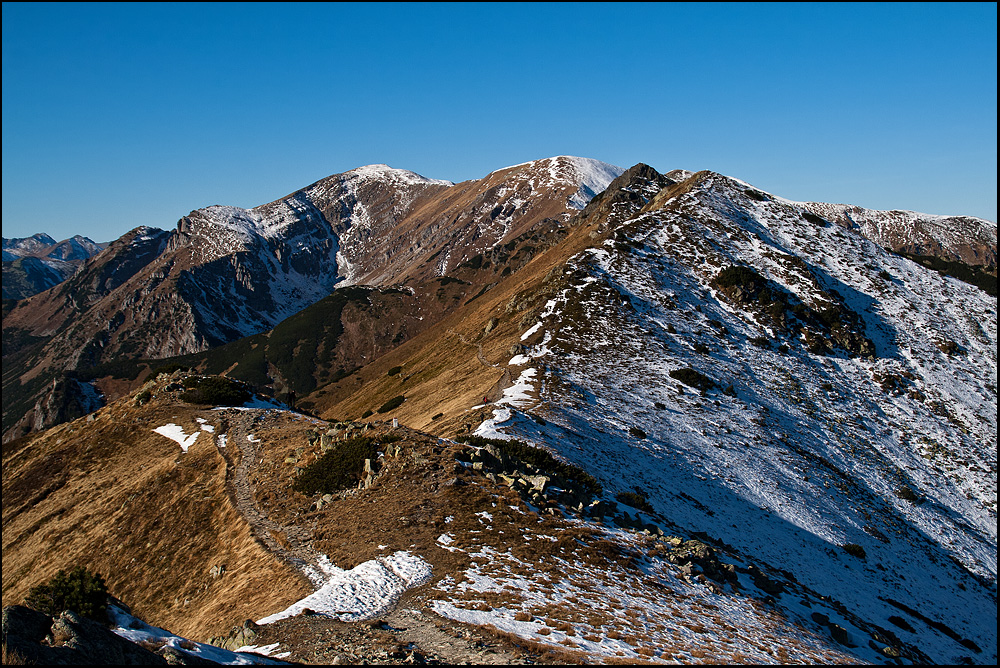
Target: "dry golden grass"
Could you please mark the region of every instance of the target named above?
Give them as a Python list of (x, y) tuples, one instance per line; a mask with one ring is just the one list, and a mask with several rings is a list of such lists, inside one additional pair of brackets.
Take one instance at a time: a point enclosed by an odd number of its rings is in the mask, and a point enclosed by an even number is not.
[[(197, 638), (222, 633), (237, 621), (278, 611), (312, 590), (297, 571), (281, 563), (258, 544), (233, 504), (226, 486), (226, 462), (205, 431), (185, 455), (177, 444), (150, 429), (173, 421), (189, 433), (197, 428), (196, 415), (212, 421), (213, 414), (182, 406), (136, 409), (121, 403), (103, 409), (95, 421), (78, 420), (30, 437), (30, 443), (3, 460), (3, 605), (21, 603), (30, 588), (52, 577), (57, 570), (82, 565), (103, 575), (111, 592), (131, 606), (134, 612), (148, 621), (179, 634)], [(215, 565), (226, 565), (224, 576), (213, 579), (208, 571)]]
[[(507, 311), (512, 297), (540, 294), (551, 272), (564, 264), (568, 258), (587, 247), (599, 244), (602, 238), (591, 239), (592, 226), (585, 224), (570, 229), (562, 241), (538, 254), (522, 268), (504, 278), (479, 279), (499, 282), (480, 297), (457, 308), (440, 321), (349, 377), (321, 387), (304, 399), (313, 403), (315, 413), (326, 418), (359, 418), (367, 410), (373, 410), (392, 397), (402, 393), (408, 400), (387, 415), (417, 429), (431, 429), (445, 437), (468, 432), (491, 414), (491, 407), (468, 413), (470, 407), (482, 403), (484, 396), (499, 398), (498, 383), (503, 375), (504, 368), (484, 365), (477, 358), (477, 343), (488, 363), (502, 365), (510, 358), (509, 348), (520, 341), (520, 334), (534, 323), (522, 324), (527, 317), (540, 309), (546, 299), (539, 295), (536, 303), (526, 302), (522, 311)], [(416, 290), (437, 289), (438, 282), (412, 283)], [(499, 324), (488, 334), (484, 333), (485, 324), (495, 317)], [(403, 373), (387, 377), (387, 371), (396, 366), (404, 367)], [(468, 288), (479, 293), (479, 284)], [(443, 413), (438, 420), (431, 419)]]
[(14, 650), (10, 650), (4, 641), (0, 650), (0, 662), (3, 665), (32, 665), (32, 663), (27, 661), (25, 657), (24, 657)]

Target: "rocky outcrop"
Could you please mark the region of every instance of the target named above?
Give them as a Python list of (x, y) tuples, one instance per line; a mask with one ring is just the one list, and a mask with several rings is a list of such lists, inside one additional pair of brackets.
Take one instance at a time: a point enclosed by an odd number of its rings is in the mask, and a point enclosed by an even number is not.
[(3, 641), (8, 651), (19, 655), (29, 662), (42, 665), (161, 665), (177, 662), (177, 657), (165, 658), (117, 635), (101, 624), (71, 611), (65, 611), (53, 618), (41, 612), (22, 606), (10, 606), (3, 609), (2, 618)]

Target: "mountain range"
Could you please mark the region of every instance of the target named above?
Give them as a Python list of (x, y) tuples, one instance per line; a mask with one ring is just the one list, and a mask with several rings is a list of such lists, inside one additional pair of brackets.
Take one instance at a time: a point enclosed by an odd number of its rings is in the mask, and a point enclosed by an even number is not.
[[(457, 185), (377, 164), (337, 174), (253, 210), (216, 205), (189, 213), (170, 231), (139, 227), (91, 257), (71, 277), (36, 295), (3, 303), (4, 603), (13, 602), (45, 574), (82, 557), (109, 574), (112, 590), (175, 630), (208, 638), (248, 615), (282, 627), (298, 613), (277, 614), (314, 591), (309, 608), (345, 622), (404, 609), (360, 607), (353, 617), (318, 593), (382, 564), (404, 583), (396, 597), (408, 606), (532, 648), (581, 656), (748, 662), (996, 662), (996, 223), (979, 219), (788, 200), (717, 172), (615, 167), (592, 159), (561, 156), (517, 165)], [(301, 491), (315, 461), (369, 431), (379, 446), (353, 492)], [(225, 377), (267, 397), (241, 411), (198, 407), (196, 374)], [(180, 576), (202, 559), (229, 560), (225, 588)], [(183, 537), (128, 503), (139, 495), (158, 513), (199, 518)], [(169, 548), (168, 589), (148, 590), (149, 578)], [(266, 578), (286, 583), (267, 596), (259, 588)], [(246, 523), (221, 533), (212, 528), (235, 517)], [(195, 489), (214, 510), (190, 506)], [(629, 581), (629, 598), (611, 593)]]
[(40, 233), (26, 238), (2, 239), (3, 269), (3, 299), (23, 299), (48, 289), (70, 277), (88, 259), (99, 253), (107, 244), (94, 242), (88, 238), (77, 235), (69, 239), (57, 242), (46, 234)]

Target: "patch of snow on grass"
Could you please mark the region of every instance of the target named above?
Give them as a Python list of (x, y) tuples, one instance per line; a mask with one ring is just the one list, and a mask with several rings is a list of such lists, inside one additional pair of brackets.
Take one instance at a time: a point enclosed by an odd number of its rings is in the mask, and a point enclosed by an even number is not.
[(542, 327), (542, 323), (538, 322), (521, 335), (520, 340), (524, 341), (531, 336), (536, 332)]
[(173, 423), (167, 423), (169, 424), (153, 429), (153, 431), (170, 439), (178, 443), (181, 447), (182, 451), (186, 453), (191, 445), (195, 442), (200, 432), (196, 431), (189, 435), (185, 434), (183, 428)]
[(403, 550), (392, 555), (371, 560), (345, 571), (334, 566), (327, 560), (321, 561), (320, 567), (324, 572), (324, 582), (319, 590), (295, 603), (281, 612), (265, 617), (256, 623), (267, 624), (296, 615), (307, 609), (337, 617), (343, 621), (353, 621), (375, 617), (389, 610), (402, 593), (409, 588), (426, 582), (431, 576), (431, 566), (421, 558)]

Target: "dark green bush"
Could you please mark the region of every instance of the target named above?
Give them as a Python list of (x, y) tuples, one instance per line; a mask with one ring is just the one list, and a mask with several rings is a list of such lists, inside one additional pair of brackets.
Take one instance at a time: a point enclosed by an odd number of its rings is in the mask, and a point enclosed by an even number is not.
[(55, 576), (47, 582), (33, 587), (25, 600), (26, 605), (54, 617), (65, 610), (71, 610), (79, 614), (106, 623), (105, 615), (108, 593), (106, 585), (101, 575), (90, 571), (78, 565), (68, 573), (60, 569)]
[(866, 559), (866, 553), (864, 549), (861, 545), (852, 543), (848, 543), (843, 545), (842, 544), (842, 549), (849, 554), (858, 558), (862, 559)]
[(367, 410), (362, 414), (361, 419), (365, 419), (373, 415), (374, 411), (370, 410)]
[(734, 266), (736, 265), (722, 269), (713, 281), (716, 286), (723, 288), (732, 287), (742, 287), (751, 291), (760, 288), (765, 284), (765, 280), (754, 270), (747, 266)]
[(392, 376), (400, 374), (402, 370), (402, 366), (395, 366), (388, 370), (387, 375), (388, 376)]
[(548, 475), (555, 476), (574, 481), (582, 486), (586, 492), (592, 495), (600, 495), (603, 489), (600, 483), (591, 475), (579, 467), (557, 459), (547, 451), (530, 445), (522, 441), (514, 439), (510, 440), (489, 438), (472, 435), (467, 435), (460, 438), (459, 442), (481, 448), (491, 445), (510, 458), (534, 467)]
[(950, 261), (932, 256), (919, 255), (902, 252), (901, 255), (919, 263), (926, 267), (934, 270), (943, 275), (948, 275), (976, 286), (992, 296), (997, 297), (997, 276), (988, 273), (983, 267), (971, 265), (958, 261)]
[(184, 379), (183, 384), (189, 390), (179, 395), (182, 400), (191, 403), (224, 406), (238, 406), (250, 400), (252, 393), (247, 385), (243, 382), (217, 376), (204, 377), (190, 376)]
[(634, 426), (630, 426), (628, 431), (630, 435), (637, 439), (645, 439), (647, 436), (646, 432), (639, 428)]
[(390, 411), (398, 407), (405, 401), (405, 398), (402, 394), (392, 398), (387, 401), (380, 407), (377, 410), (378, 413), (385, 413)]
[(653, 513), (654, 509), (649, 503), (645, 495), (640, 490), (636, 489), (636, 491), (630, 491), (617, 494), (615, 498), (622, 503), (645, 512)]
[(811, 212), (807, 211), (802, 211), (802, 218), (809, 222), (819, 226), (824, 227), (827, 225), (827, 221), (823, 218)]
[(896, 490), (896, 496), (901, 499), (915, 504), (920, 498), (909, 486), (904, 485)]
[(363, 475), (365, 459), (376, 459), (378, 442), (369, 437), (356, 437), (335, 443), (334, 448), (328, 451), (312, 464), (304, 468), (293, 484), (293, 489), (304, 494), (329, 493), (353, 487)]
[(684, 368), (670, 371), (669, 375), (673, 378), (690, 387), (698, 389), (705, 392), (718, 386), (711, 378), (710, 378), (691, 368)]

